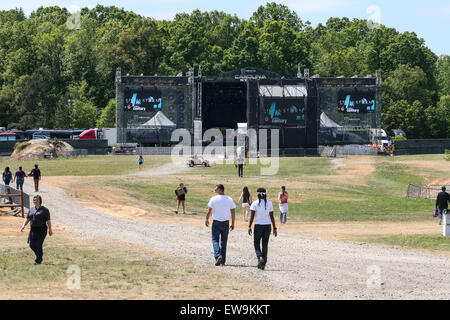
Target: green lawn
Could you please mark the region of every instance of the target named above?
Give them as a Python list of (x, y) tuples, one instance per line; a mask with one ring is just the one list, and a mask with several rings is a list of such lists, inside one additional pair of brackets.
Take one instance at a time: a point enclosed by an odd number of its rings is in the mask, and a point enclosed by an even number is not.
[[(260, 166), (249, 166), (245, 174), (246, 178), (241, 180), (236, 177), (236, 170), (233, 165), (214, 165), (210, 168), (193, 168), (181, 176), (189, 191), (187, 198), (187, 205), (189, 213), (203, 215), (209, 198), (213, 195), (212, 189), (216, 183), (224, 183), (226, 188), (226, 194), (230, 195), (236, 202), (245, 183), (254, 195), (257, 188), (264, 184), (268, 192), (269, 199), (275, 202), (280, 186), (286, 184), (291, 196), (289, 219), (307, 222), (372, 221), (397, 222), (408, 221), (424, 221), (431, 220), (431, 211), (435, 200), (417, 199), (410, 199), (406, 198), (407, 187), (409, 183), (422, 183), (425, 177), (438, 177), (440, 173), (429, 170), (417, 170), (397, 161), (385, 161), (384, 157), (375, 163), (375, 171), (367, 178), (368, 186), (352, 186), (339, 181), (331, 182), (313, 177), (322, 173), (324, 177), (335, 174), (335, 170), (330, 169), (331, 164), (329, 159), (315, 158), (283, 158), (279, 161), (282, 165), (278, 175), (265, 177), (263, 181), (258, 173)], [(118, 180), (105, 182), (121, 189), (140, 200), (165, 208), (174, 206), (175, 200), (174, 190), (178, 182), (174, 179), (162, 181), (158, 179), (142, 179), (132, 183), (128, 181)], [(312, 188), (304, 188), (296, 186), (295, 182), (314, 183)], [(278, 214), (277, 205), (274, 212)], [(238, 212), (242, 211), (238, 204)]]
[(450, 251), (450, 238), (444, 237), (440, 234), (424, 235), (400, 235), (381, 237), (369, 237), (363, 241), (371, 243), (383, 244), (402, 248), (417, 249), (421, 249), (437, 251)]
[[(278, 165), (275, 161), (272, 165), (268, 159), (259, 159), (257, 164), (250, 164), (248, 158), (244, 167), (244, 177), (257, 177), (261, 176), (261, 168), (268, 168), (278, 166), (278, 171), (276, 177), (299, 176), (324, 175), (333, 174), (330, 170), (331, 166), (331, 160), (327, 158), (279, 158)], [(213, 164), (210, 168), (200, 167), (196, 167), (186, 173), (193, 175), (222, 176), (237, 177), (238, 170), (234, 164), (226, 164), (224, 161), (223, 164)]]
[[(20, 161), (12, 161), (5, 157), (0, 163), (2, 171), (8, 165), (14, 173), (21, 165), (24, 171), (28, 173), (34, 166), (34, 164), (38, 164), (43, 176), (109, 176), (121, 175), (129, 173), (136, 172), (138, 168), (138, 156), (134, 155), (106, 156), (101, 156), (91, 155), (91, 156), (75, 158), (65, 159), (26, 160)], [(143, 170), (147, 170), (161, 166), (170, 161), (170, 156), (154, 156), (150, 157), (144, 157), (144, 161)]]
[[(332, 167), (332, 160), (327, 158), (280, 158), (278, 174), (271, 176), (261, 176), (261, 163), (246, 166), (244, 170), (245, 179), (237, 179), (237, 170), (233, 164), (214, 165), (210, 168), (196, 167), (161, 180), (159, 177), (134, 177), (131, 181), (123, 175), (137, 171), (137, 156), (90, 156), (85, 158), (38, 161), (44, 176), (87, 176), (100, 175), (105, 177), (98, 181), (99, 186), (112, 185), (140, 200), (165, 209), (174, 207), (176, 198), (174, 191), (181, 179), (188, 186), (187, 205), (189, 213), (203, 215), (209, 198), (213, 195), (214, 184), (221, 183), (225, 185), (227, 194), (237, 201), (243, 186), (247, 185), (254, 196), (258, 187), (265, 186), (270, 199), (276, 203), (277, 194), (281, 185), (286, 185), (291, 196), (289, 215), (289, 219), (308, 222), (319, 221), (323, 222), (354, 221), (426, 221), (430, 219), (434, 200), (416, 199), (406, 199), (408, 183), (424, 183), (426, 179), (435, 179), (443, 176), (445, 168), (439, 170), (425, 169), (418, 170), (407, 165), (408, 160), (425, 160), (434, 161), (442, 159), (442, 155), (387, 157), (375, 158), (375, 170), (366, 180), (368, 186), (355, 186), (347, 181), (327, 180), (330, 175), (337, 174)], [(170, 156), (145, 157), (144, 170), (160, 166), (170, 161)], [(14, 170), (21, 164), (28, 172), (36, 161), (12, 162), (4, 158), (0, 166), (10, 166)], [(242, 211), (238, 204), (238, 212)]]

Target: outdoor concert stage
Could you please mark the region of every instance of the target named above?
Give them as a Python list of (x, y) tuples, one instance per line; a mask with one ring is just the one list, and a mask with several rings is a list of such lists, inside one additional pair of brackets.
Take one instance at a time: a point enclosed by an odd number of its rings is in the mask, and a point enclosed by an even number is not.
[(137, 142), (142, 146), (167, 145), (177, 143), (170, 141), (171, 133), (178, 128), (185, 128), (193, 135), (195, 130), (203, 133), (209, 129), (217, 128), (225, 132), (226, 129), (237, 129), (238, 124), (246, 124), (247, 129), (254, 129), (258, 132), (262, 129), (268, 129), (268, 148), (270, 148), (270, 129), (278, 129), (280, 153), (287, 155), (316, 155), (319, 144), (348, 144), (369, 143), (369, 128), (379, 128), (381, 117), (381, 76), (360, 78), (331, 78), (309, 77), (309, 70), (292, 79), (269, 71), (252, 68), (245, 68), (213, 76), (202, 76), (200, 71), (196, 77), (192, 69), (184, 76), (170, 77), (156, 76), (123, 76), (118, 68), (116, 78), (116, 123), (119, 143)]

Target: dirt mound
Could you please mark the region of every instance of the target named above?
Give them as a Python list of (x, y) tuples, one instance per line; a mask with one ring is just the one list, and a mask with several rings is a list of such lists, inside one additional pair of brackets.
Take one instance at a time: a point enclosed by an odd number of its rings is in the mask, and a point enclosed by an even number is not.
[(41, 159), (50, 156), (54, 158), (64, 158), (72, 156), (73, 147), (67, 143), (56, 139), (47, 140), (45, 139), (34, 139), (29, 141), (21, 143), (16, 144), (14, 151), (10, 157), (12, 160)]

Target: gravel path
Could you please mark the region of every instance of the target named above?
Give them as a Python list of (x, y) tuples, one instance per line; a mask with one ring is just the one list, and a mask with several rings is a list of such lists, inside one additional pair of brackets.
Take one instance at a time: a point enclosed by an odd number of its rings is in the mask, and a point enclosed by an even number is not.
[[(445, 256), (404, 251), (351, 243), (318, 239), (280, 231), (278, 238), (270, 237), (268, 264), (265, 271), (258, 271), (251, 238), (247, 234), (246, 230), (239, 229), (230, 233), (225, 271), (238, 276), (242, 275), (254, 278), (266, 287), (286, 293), (286, 299), (450, 299), (450, 259)], [(41, 192), (45, 205), (49, 207), (54, 225), (63, 225), (87, 238), (104, 238), (136, 244), (194, 261), (199, 267), (214, 267), (213, 251), (211, 241), (211, 230), (200, 226), (168, 225), (144, 223), (105, 215), (78, 205), (67, 197), (62, 189), (43, 185)], [(373, 289), (368, 288), (369, 273), (371, 265), (380, 271), (381, 287)], [(25, 191), (30, 192), (31, 185), (27, 184)]]

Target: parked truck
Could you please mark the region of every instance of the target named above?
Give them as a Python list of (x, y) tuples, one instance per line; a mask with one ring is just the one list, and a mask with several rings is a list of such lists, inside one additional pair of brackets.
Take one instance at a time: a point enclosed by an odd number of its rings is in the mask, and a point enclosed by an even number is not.
[(104, 139), (108, 141), (108, 151), (113, 154), (118, 153), (135, 153), (137, 147), (137, 143), (117, 143), (117, 128), (104, 128), (100, 131), (97, 127), (93, 129), (84, 130), (80, 135), (75, 137), (75, 139), (85, 140), (92, 139)]

